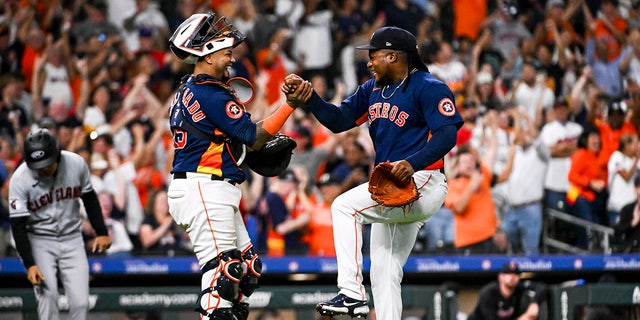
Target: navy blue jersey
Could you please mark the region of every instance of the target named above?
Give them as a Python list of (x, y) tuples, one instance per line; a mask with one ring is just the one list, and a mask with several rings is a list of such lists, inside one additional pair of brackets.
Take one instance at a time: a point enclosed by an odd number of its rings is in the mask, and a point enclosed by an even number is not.
[[(456, 109), (454, 96), (446, 84), (442, 82), (426, 71), (418, 70), (411, 74), (409, 78), (384, 88), (380, 86), (372, 78), (360, 86), (357, 91), (342, 102), (339, 108), (329, 106), (315, 94), (308, 104), (312, 111), (324, 125), (335, 132), (347, 130), (368, 121), (370, 125), (369, 132), (375, 147), (376, 155), (375, 164), (386, 161), (396, 161), (405, 159), (425, 148), (432, 133), (444, 125), (454, 125), (459, 128), (464, 122)], [(427, 163), (421, 164), (420, 168), (437, 169), (443, 166), (442, 159), (434, 163)]]
[[(253, 145), (256, 140), (256, 124), (251, 121), (250, 115), (242, 104), (238, 102), (231, 90), (224, 84), (210, 76), (199, 75), (188, 77), (175, 95), (171, 110), (171, 123), (175, 150), (172, 173), (177, 172), (195, 172), (215, 175), (239, 181), (245, 181), (245, 175), (239, 165), (244, 153), (244, 145)], [(217, 137), (212, 141), (188, 129), (179, 125), (180, 121), (188, 122), (206, 136)]]

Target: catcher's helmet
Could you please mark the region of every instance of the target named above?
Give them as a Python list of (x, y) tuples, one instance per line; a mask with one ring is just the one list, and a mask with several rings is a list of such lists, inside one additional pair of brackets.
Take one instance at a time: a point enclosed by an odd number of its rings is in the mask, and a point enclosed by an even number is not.
[(187, 63), (194, 64), (202, 57), (222, 49), (235, 47), (245, 40), (245, 36), (238, 30), (223, 16), (217, 19), (215, 13), (211, 12), (204, 14), (201, 13), (193, 15), (183, 22), (175, 31), (169, 40), (169, 45), (170, 49), (178, 58)]
[(59, 160), (61, 152), (59, 142), (55, 136), (46, 129), (38, 129), (30, 132), (24, 139), (24, 160), (29, 168), (35, 170), (44, 168)]

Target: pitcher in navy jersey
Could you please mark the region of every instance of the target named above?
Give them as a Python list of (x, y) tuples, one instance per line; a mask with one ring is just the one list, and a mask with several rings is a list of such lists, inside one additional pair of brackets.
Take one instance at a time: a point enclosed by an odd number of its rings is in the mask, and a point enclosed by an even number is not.
[(288, 75), (282, 89), (291, 101), (298, 99), (315, 115), (322, 124), (334, 132), (341, 132), (368, 122), (370, 135), (375, 147), (375, 164), (387, 161), (393, 162), (392, 174), (403, 182), (413, 177), (419, 189), (420, 197), (410, 208), (394, 208), (381, 206), (372, 199), (366, 183), (349, 190), (336, 199), (332, 206), (334, 239), (337, 252), (339, 294), (330, 301), (319, 303), (316, 308), (320, 314), (329, 316), (345, 314), (355, 317), (366, 317), (369, 311), (362, 282), (362, 224), (372, 224), (370, 245), (371, 259), (370, 277), (377, 318), (388, 320), (401, 319), (402, 310), (401, 287), (403, 268), (412, 249), (419, 229), (442, 205), (447, 194), (443, 157), (455, 146), (457, 131), (464, 122), (456, 108), (454, 96), (448, 87), (429, 73), (427, 67), (421, 62), (414, 35), (407, 31), (396, 27), (384, 27), (375, 31), (368, 45), (357, 48), (370, 51), (368, 65), (374, 77), (358, 87), (357, 91), (337, 106), (328, 103), (314, 93), (309, 100), (294, 91), (301, 79), (295, 75)]

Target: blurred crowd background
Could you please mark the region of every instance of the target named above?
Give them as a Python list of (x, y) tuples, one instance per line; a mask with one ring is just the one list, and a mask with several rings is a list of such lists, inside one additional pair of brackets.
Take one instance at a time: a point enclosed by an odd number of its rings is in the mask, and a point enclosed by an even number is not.
[[(457, 146), (444, 160), (451, 190), (443, 207), (423, 228), (416, 243), (415, 253), (458, 254), (541, 254), (541, 231), (549, 208), (615, 229), (621, 253), (640, 251), (640, 209), (637, 205), (640, 113), (640, 1), (634, 0), (412, 0), (173, 0), (3, 0), (0, 11), (0, 175), (3, 188), (0, 236), (0, 256), (14, 256), (8, 219), (7, 186), (13, 170), (21, 163), (22, 139), (31, 128), (44, 127), (54, 132), (65, 149), (85, 156), (113, 242), (107, 256), (152, 255), (191, 255), (190, 240), (168, 213), (166, 188), (171, 178), (172, 141), (167, 119), (169, 105), (182, 77), (193, 68), (177, 60), (168, 49), (168, 39), (179, 24), (195, 12), (213, 11), (228, 18), (248, 39), (234, 50), (235, 62), (230, 74), (249, 79), (255, 86), (253, 101), (245, 105), (255, 121), (261, 120), (285, 100), (279, 88), (286, 74), (295, 73), (312, 82), (316, 93), (337, 105), (369, 77), (368, 52), (353, 49), (368, 42), (373, 30), (383, 26), (399, 26), (415, 34), (422, 57), (433, 75), (450, 85), (465, 123), (458, 136)], [(268, 256), (297, 255), (334, 256), (330, 206), (338, 194), (367, 180), (372, 166), (373, 152), (366, 125), (337, 135), (328, 131), (308, 112), (299, 108), (282, 130), (298, 142), (289, 170), (277, 177), (265, 178), (245, 169), (249, 178), (243, 185), (242, 212), (258, 253)], [(586, 228), (567, 225), (557, 230), (559, 236), (575, 247), (594, 253), (602, 252), (596, 235)], [(84, 231), (88, 247), (94, 234), (87, 222)]]

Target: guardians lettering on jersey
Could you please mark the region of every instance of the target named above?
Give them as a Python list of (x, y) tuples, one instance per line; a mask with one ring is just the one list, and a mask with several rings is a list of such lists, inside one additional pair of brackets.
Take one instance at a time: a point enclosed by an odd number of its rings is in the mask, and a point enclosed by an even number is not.
[(36, 211), (56, 201), (78, 198), (81, 196), (81, 186), (75, 186), (73, 187), (62, 187), (52, 191), (39, 196), (34, 199), (29, 201), (28, 208), (31, 211)]
[(410, 115), (404, 111), (398, 112), (399, 108), (395, 105), (391, 107), (389, 103), (379, 103), (369, 106), (369, 121), (370, 123), (379, 118), (385, 118), (393, 122), (400, 127), (403, 127)]

